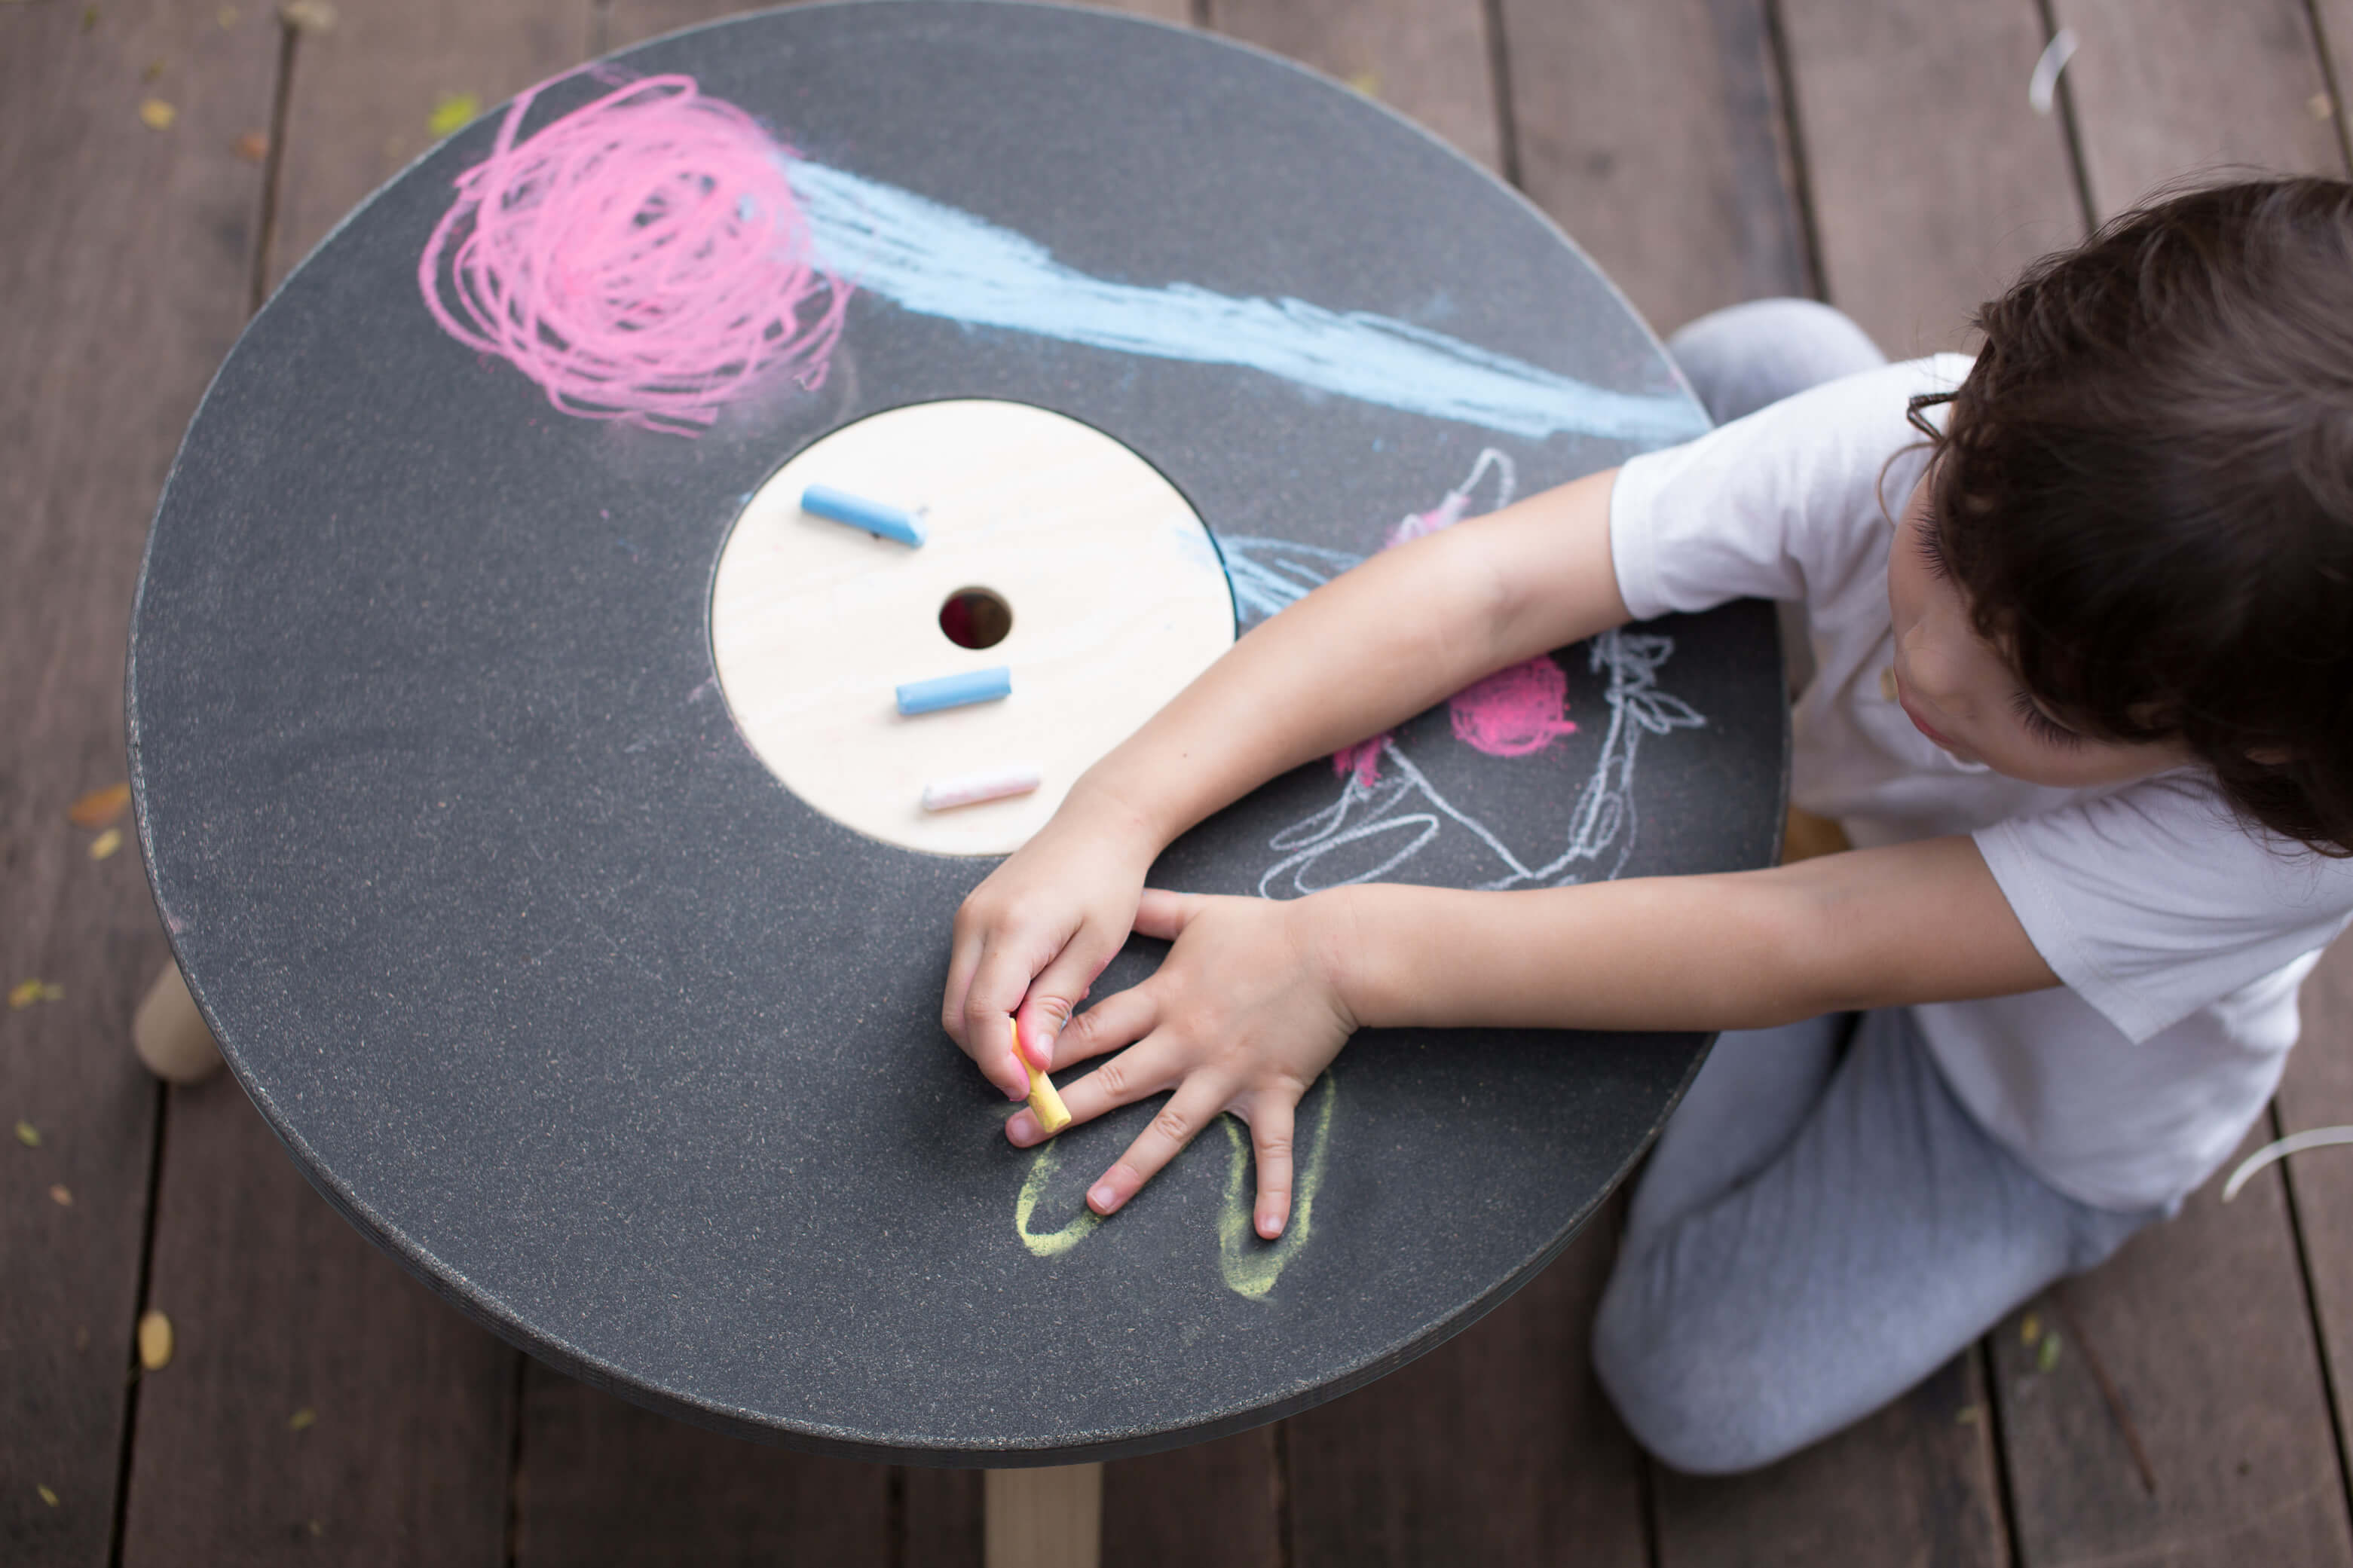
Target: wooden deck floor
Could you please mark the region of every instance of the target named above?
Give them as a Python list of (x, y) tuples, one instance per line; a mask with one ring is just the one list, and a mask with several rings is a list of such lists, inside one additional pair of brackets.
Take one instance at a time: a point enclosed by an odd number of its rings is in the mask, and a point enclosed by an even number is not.
[[(438, 1304), (315, 1198), (232, 1084), (162, 1091), (126, 1050), (129, 1009), (165, 953), (132, 853), (98, 858), (67, 804), (122, 776), (121, 655), (138, 554), (166, 464), (211, 372), (265, 290), (358, 198), (426, 145), (436, 103), (466, 93), (485, 105), (589, 55), (731, 10), (725, 0), (336, 0), (275, 10), (262, 0), (0, 0), (0, 985), (36, 978), (58, 989), (1, 1014), (0, 1303), (0, 1562), (28, 1564), (978, 1563), (978, 1477), (807, 1458), (678, 1426), (543, 1370)], [(2267, 1173), (2226, 1210), (2213, 1195), (2017, 1319), (1891, 1410), (1764, 1475), (1699, 1482), (1650, 1466), (1596, 1394), (1581, 1345), (1612, 1238), (1598, 1225), (1545, 1277), (1469, 1333), (1366, 1391), (1269, 1429), (1109, 1469), (1105, 1531), (1110, 1563), (2069, 1564), (2353, 1563), (2340, 1401), (2353, 1352), (2353, 1150)], [(2170, 177), (2220, 164), (2344, 174), (2348, 153), (2336, 89), (2353, 59), (2353, 0), (1134, 0), (1133, 6), (1290, 53), (1413, 115), (1528, 192), (1664, 327), (1742, 297), (1813, 292), (1843, 306), (1898, 354), (1958, 342), (1967, 310), (2019, 265)], [(2353, 953), (2337, 953), (2306, 995), (2310, 1028), (2268, 1128), (2353, 1121)], [(2029, 71), (2056, 26), (2082, 41), (2053, 115), (2028, 109)], [(132, 1325), (152, 1306), (177, 1326), (170, 1365), (136, 1373)]]

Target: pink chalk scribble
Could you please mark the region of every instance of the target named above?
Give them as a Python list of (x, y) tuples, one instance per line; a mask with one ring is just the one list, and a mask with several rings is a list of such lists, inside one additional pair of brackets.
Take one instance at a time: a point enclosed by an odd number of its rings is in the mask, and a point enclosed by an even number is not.
[(513, 363), (563, 412), (691, 436), (711, 425), (728, 398), (770, 372), (790, 373), (807, 389), (822, 384), (851, 290), (811, 264), (809, 227), (786, 178), (790, 153), (739, 107), (702, 94), (692, 77), (667, 74), (628, 82), (520, 139), (521, 125), (542, 87), (526, 90), (508, 107), (489, 157), (457, 177), (457, 199), (434, 229), (418, 264), (419, 288), (438, 325), (460, 342)]
[(1450, 699), (1451, 727), (1457, 739), (1489, 755), (1517, 758), (1543, 750), (1556, 736), (1577, 732), (1577, 724), (1566, 719), (1567, 679), (1556, 662), (1546, 654), (1494, 672)]
[(1391, 739), (1391, 732), (1385, 731), (1365, 741), (1334, 752), (1332, 760), (1335, 775), (1344, 777), (1353, 773), (1358, 784), (1367, 788), (1377, 783), (1380, 777), (1379, 762), (1384, 747)]
[[(1450, 698), (1450, 716), (1456, 739), (1486, 754), (1507, 758), (1529, 755), (1545, 749), (1557, 736), (1575, 733), (1577, 726), (1567, 718), (1567, 676), (1548, 654), (1492, 673)], [(1516, 482), (1513, 467), (1503, 452), (1483, 449), (1466, 479), (1429, 510), (1407, 515), (1387, 531), (1382, 548), (1388, 550), (1451, 526), (1465, 516), (1480, 480), (1492, 468), (1497, 476), (1496, 510), (1510, 503)], [(1393, 732), (1385, 731), (1333, 753), (1335, 775), (1353, 775), (1358, 784), (1368, 788), (1379, 781), (1381, 758)]]

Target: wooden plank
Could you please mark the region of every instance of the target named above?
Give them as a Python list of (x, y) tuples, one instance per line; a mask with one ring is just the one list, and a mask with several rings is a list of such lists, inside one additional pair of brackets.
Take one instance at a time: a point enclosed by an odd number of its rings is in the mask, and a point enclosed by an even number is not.
[[(598, 0), (592, 49), (598, 55), (728, 16), (774, 8), (774, 0)], [(1077, 0), (1077, 7), (1121, 12), (1182, 26), (1193, 21), (1197, 0)]]
[(1212, 1562), (1232, 1568), (1282, 1568), (1281, 1476), (1276, 1426), (1266, 1426), (1218, 1440), (1104, 1467), (1103, 1561), (1121, 1568), (1184, 1568)]
[(1662, 333), (1708, 310), (1751, 298), (1815, 292), (1763, 0), (1660, 0), (1630, 5), (1607, 0), (1501, 0), (1518, 170), (1523, 186), (1626, 291), (1637, 309)]
[[(2353, 139), (2349, 139), (2345, 100), (2348, 88), (2353, 88), (2353, 0), (2310, 0), (2312, 19), (2330, 100), (2327, 107), (2340, 146), (2349, 164), (2353, 163)], [(2316, 110), (2319, 106), (2308, 105), (2308, 110)]]
[[(222, 26), (215, 6), (111, 0), (98, 11), (63, 3), (0, 8), (0, 176), (8, 221), (0, 227), (0, 286), (12, 304), (0, 329), (0, 992), (30, 979), (55, 984), (58, 999), (0, 1011), (0, 1562), (101, 1564), (111, 1548), (159, 1092), (129, 1052), (129, 1016), (164, 952), (132, 845), (99, 862), (90, 857), (96, 833), (68, 823), (69, 802), (124, 778), (121, 691), (128, 616), (147, 522), (180, 433), (243, 319), (260, 172), (234, 151), (240, 132), (269, 121), (275, 33), (259, 16)], [(151, 130), (139, 112), (145, 99), (170, 109), (170, 125)], [(38, 1134), (37, 1149), (5, 1131), (21, 1121)]]
[[(2348, 1402), (2353, 1402), (2353, 1147), (2329, 1147), (2297, 1155), (2283, 1169), (2324, 1358), (2334, 1396), (2331, 1403), (2340, 1457), (2353, 1453), (2353, 1431), (2348, 1431)], [(2275, 1102), (2280, 1133), (2353, 1124), (2353, 939), (2339, 938), (2304, 984), (2300, 998), (2303, 1036), (2292, 1055)]]
[[(2028, 1563), (2086, 1559), (2139, 1563), (2353, 1561), (2341, 1468), (2280, 1172), (2260, 1175), (2225, 1213), (2212, 1186), (2193, 1197), (2182, 1218), (2135, 1239), (2114, 1261), (2061, 1290), (2143, 1444), (2158, 1489), (2151, 1497), (2084, 1355), (2062, 1348), (2046, 1373), (2016, 1318), (1994, 1342), (2017, 1535)], [(2114, 215), (2161, 183), (2205, 171), (2342, 172), (2342, 150), (2328, 109), (2316, 42), (2301, 0), (2264, 0), (2222, 8), (2174, 0), (2055, 0), (2054, 15), (2082, 43), (2067, 71), (2090, 205), (2099, 216)], [(2055, 1319), (2046, 1305), (2034, 1326), (2047, 1332)]]
[(638, 1407), (533, 1363), (526, 1367), (513, 1559), (517, 1568), (610, 1562), (702, 1568), (795, 1562), (860, 1564), (888, 1562), (892, 1472), (888, 1467), (806, 1455), (708, 1432)]
[(1942, 0), (1783, 0), (1781, 12), (1827, 298), (1857, 321), (1893, 358), (1963, 347), (1967, 321), (1978, 304), (1997, 295), (2031, 259), (2082, 238), (2082, 212), (2062, 118), (2032, 112), (2027, 85), (2046, 37), (2035, 0), (1953, 5)]
[(733, 15), (769, 8), (762, 0), (598, 0), (596, 47), (599, 54), (623, 48), (685, 27), (696, 26)]
[[(984, 1539), (984, 1472), (977, 1470), (907, 1468), (902, 1472), (898, 1531), (905, 1544), (903, 1568), (982, 1568)], [(1109, 1559), (1116, 1564), (1125, 1561), (1115, 1554)]]
[[(1522, 164), (1528, 187), (1663, 326), (1755, 294), (1810, 292), (1771, 49), (1760, 9), (1724, 4), (1614, 9), (1598, 16), (1566, 8), (1506, 3)], [(1656, 1521), (1660, 1563), (1810, 1563), (1827, 1559), (1980, 1563), (2003, 1560), (1998, 1485), (1987, 1428), (1956, 1424), (1974, 1375), (1964, 1362), (1849, 1433), (1757, 1476), (1710, 1482), (1658, 1472)], [(1964, 43), (2003, 24), (1911, 3), (1889, 14), (1846, 16), (1820, 0), (1783, 7), (1810, 161), (1831, 141), (1825, 248), (1835, 237), (1843, 277), (1873, 280), (1862, 304), (1872, 328), (1897, 353), (1934, 346), (1910, 323), (1957, 317), (1975, 260), (1923, 255), (1936, 236), (1871, 236), (1867, 213), (1893, 202), (1889, 227), (1902, 227), (1909, 190), (1965, 152), (1924, 151), (1938, 132), (1874, 124), (1918, 78), (1950, 66), (1947, 38)], [(2023, 161), (1997, 147), (1968, 198), (1979, 214), (2021, 206), (2073, 215), (2063, 142), (2051, 141), (2052, 171), (2035, 170), (2025, 195), (2003, 189)], [(1878, 281), (1878, 268), (1911, 267), (1925, 259), (1925, 276), (1890, 287)], [(1924, 45), (1918, 58), (1899, 63), (1880, 53), (1893, 44)], [(1953, 93), (1978, 91), (1982, 79), (1965, 70)]]
[(1831, 1562), (1913, 1563), (1926, 1568), (1978, 1568), (2009, 1562), (1998, 1492), (1997, 1462), (1980, 1354), (1974, 1347), (1885, 1409), (1840, 1434), (1764, 1470), (1733, 1478), (1694, 1478), (1656, 1468), (1659, 1568), (1807, 1568)]
[(2327, 109), (2326, 81), (2305, 0), (2242, 0), (2222, 6), (2199, 0), (2054, 0), (2055, 15), (2081, 41), (2064, 78), (2073, 97), (2092, 206), (2104, 218), (2125, 209), (2165, 182), (2200, 174), (2227, 177), (2259, 172), (2343, 174), (2342, 149)]
[(1613, 1249), (1611, 1215), (1605, 1213), (1538, 1279), (1461, 1336), (1369, 1387), (1286, 1422), (1293, 1564), (1304, 1568), (1324, 1564), (1574, 1562), (1595, 1568), (1638, 1568), (1647, 1561), (1641, 1457), (1609, 1407), (1590, 1368), (1588, 1348), (1593, 1314)]
[(219, 1077), (196, 1089), (174, 1089), (147, 1303), (172, 1319), (176, 1344), (169, 1365), (142, 1375), (121, 1559), (127, 1568), (201, 1563), (388, 1564), (496, 1565), (503, 1562), (516, 1355), (417, 1284), (312, 1192), (232, 1080)]
[[(1917, 1), (1783, 0), (1784, 37), (1828, 295), (1893, 354), (1908, 356), (1959, 345), (1968, 312), (2031, 257), (2079, 237), (2083, 226), (2066, 145), (2058, 121), (2031, 114), (2025, 84), (2044, 40), (2031, 0), (1963, 8)], [(1715, 1480), (1657, 1473), (1659, 1561), (1662, 1568), (1686, 1564), (1808, 1564), (1834, 1559), (1951, 1564), (2000, 1564), (2009, 1557), (1979, 1353), (1974, 1350), (1868, 1420), (1758, 1474)]]
[(1493, 171), (1504, 170), (1503, 145), (1495, 100), (1486, 10), (1479, 0), (1210, 0), (1209, 21), (1218, 30), (1300, 61), (1387, 103)]
[[(173, 1131), (159, 1188), (149, 1300), (174, 1319), (180, 1345), (173, 1364), (143, 1384), (125, 1525), (124, 1562), (273, 1561), (330, 1550), (345, 1562), (497, 1563), (505, 1552), (507, 1463), (513, 1427), (514, 1355), (412, 1282), (313, 1194), (234, 1087), (219, 1082), (173, 1099)], [(586, 0), (567, 0), (574, 37), (560, 52), (548, 45), (549, 24), (520, 5), (492, 8), (344, 1), (332, 26), (301, 32), (291, 55), (275, 235), (266, 260), (274, 279), (375, 184), (421, 147), (437, 91), (502, 92), (569, 58), (585, 31)]]
[[(2179, 1218), (2140, 1234), (2103, 1267), (2057, 1289), (2065, 1314), (2045, 1299), (2008, 1320), (1994, 1336), (1995, 1373), (2016, 1531), (2024, 1564), (2168, 1564), (2168, 1568), (2256, 1563), (2339, 1564), (2353, 1562), (2353, 1545), (2317, 1352), (2277, 1169), (2257, 1175), (2226, 1210), (2215, 1182), (2192, 1196)], [(2092, 1366), (2097, 1357), (2145, 1450), (2157, 1487), (2152, 1496)], [(2269, 1137), (2264, 1127), (2249, 1138), (2242, 1154)], [(2051, 1333), (2062, 1336), (2056, 1352), (2042, 1347)]]
[(272, 286), (362, 199), (436, 141), (428, 123), (445, 100), (470, 95), (484, 111), (534, 82), (577, 64), (589, 52), (594, 0), (501, 0), (493, 5), (458, 0), (335, 0), (332, 26), (301, 31), (296, 46), (269, 276)]

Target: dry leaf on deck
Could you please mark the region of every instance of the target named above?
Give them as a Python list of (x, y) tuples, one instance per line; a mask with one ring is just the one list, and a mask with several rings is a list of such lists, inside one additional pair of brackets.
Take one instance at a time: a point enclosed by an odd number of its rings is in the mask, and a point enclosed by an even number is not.
[(42, 1137), (37, 1129), (26, 1121), (20, 1120), (16, 1122), (15, 1132), (17, 1140), (27, 1148), (39, 1148), (42, 1144)]
[(235, 154), (246, 162), (257, 164), (263, 163), (267, 157), (269, 142), (266, 133), (258, 130), (249, 130), (239, 136), (234, 144)]
[(322, 33), (333, 29), (338, 19), (334, 8), (323, 0), (286, 0), (279, 8), (279, 15), (285, 25), (299, 31)]
[(89, 847), (90, 857), (94, 860), (103, 860), (117, 853), (122, 843), (123, 837), (120, 828), (108, 828), (92, 840)]
[(36, 1489), (37, 1494), (48, 1507), (53, 1508), (59, 1506), (59, 1496), (50, 1488), (45, 1484), (37, 1484)]
[(288, 1426), (290, 1431), (301, 1432), (314, 1425), (318, 1419), (314, 1408), (305, 1406), (295, 1411), (289, 1418)]
[(137, 1349), (142, 1368), (150, 1372), (158, 1371), (168, 1365), (174, 1352), (174, 1331), (170, 1320), (164, 1312), (151, 1309), (141, 1316), (137, 1327)]
[(68, 819), (76, 826), (90, 829), (105, 827), (115, 822), (130, 804), (131, 791), (126, 782), (90, 792), (77, 800), (67, 809)]
[(2058, 1333), (2052, 1332), (2043, 1338), (2037, 1354), (2037, 1372), (2047, 1373), (2054, 1368), (2060, 1358), (2062, 1340)]
[(160, 99), (148, 98), (140, 104), (139, 114), (142, 122), (152, 130), (159, 132), (170, 129), (176, 118), (177, 110), (173, 105)]
[(471, 121), (480, 112), (480, 100), (472, 93), (442, 94), (427, 120), (427, 129), (436, 138), (447, 136)]
[(48, 1190), (48, 1194), (53, 1202), (61, 1206), (72, 1206), (73, 1197), (69, 1188), (62, 1184), (51, 1184)]

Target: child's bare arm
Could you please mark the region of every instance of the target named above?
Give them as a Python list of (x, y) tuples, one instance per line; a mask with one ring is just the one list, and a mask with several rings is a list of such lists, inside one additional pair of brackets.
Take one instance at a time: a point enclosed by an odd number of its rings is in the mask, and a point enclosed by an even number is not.
[(2060, 983), (2031, 942), (1971, 839), (1956, 836), (1824, 857), (1755, 872), (1653, 879), (1493, 895), (1385, 885), (1334, 890), (1335, 979), (1349, 1018), (1360, 1026), (1468, 1025), (1654, 1030), (1759, 1028), (1832, 1012), (2016, 994)]
[[(1219, 1111), (1233, 1111), (1250, 1124), (1258, 1156), (1260, 1234), (1277, 1235), (1288, 1217), (1293, 1107), (1356, 1027), (1380, 1026), (1556, 1026), (1650, 1030), (1754, 1028), (1839, 1010), (2011, 994), (2057, 984), (1969, 838), (1949, 837), (1833, 856), (1749, 873), (1641, 879), (1527, 892), (1484, 893), (1383, 885), (1337, 889), (1290, 903), (1150, 892), (1137, 912), (1136, 929), (1177, 943), (1155, 977), (1082, 1015), (1057, 1044), (1055, 1065), (1121, 1052), (1064, 1093), (1077, 1121), (1167, 1090), (1169, 1103), (1090, 1191), (1090, 1204), (1106, 1213), (1124, 1203)], [(1017, 1143), (1038, 1139), (1026, 1111), (1008, 1123)]]
[(1128, 935), (1149, 864), (1179, 833), (1269, 778), (1426, 709), (1488, 672), (1614, 626), (1627, 618), (1610, 559), (1608, 521), (1612, 469), (1374, 557), (1257, 628), (1079, 781), (1051, 823), (977, 889), (958, 912), (943, 1004), (944, 1027), (1002, 1089), (1018, 1098), (1027, 1076), (1012, 1052), (1013, 1015), (1019, 1010), (1024, 1044), (1052, 1037)]

